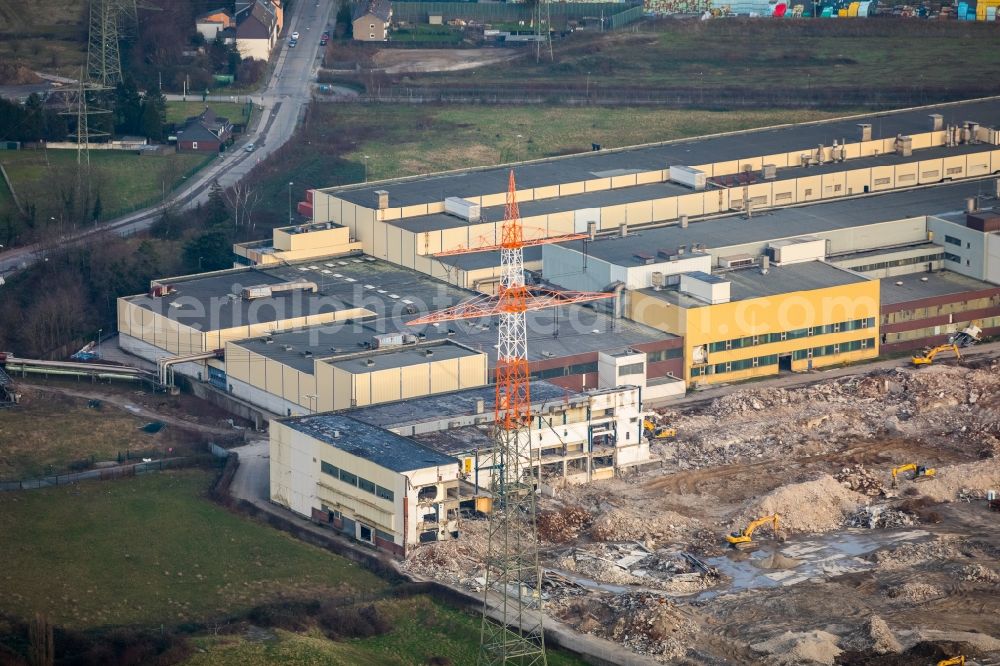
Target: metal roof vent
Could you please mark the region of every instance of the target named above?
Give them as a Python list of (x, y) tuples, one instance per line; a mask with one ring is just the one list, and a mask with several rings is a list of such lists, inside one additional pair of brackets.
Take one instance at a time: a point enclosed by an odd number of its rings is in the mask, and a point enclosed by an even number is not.
[(340, 430), (332, 430), (330, 434), (332, 435), (330, 436), (334, 438), (338, 438), (342, 435), (341, 434)]
[(894, 284), (897, 286), (903, 286), (903, 281), (896, 281)]
[(425, 352), (425, 356), (428, 357), (430, 357), (434, 355), (434, 354), (433, 350), (429, 349), (428, 348)]
[(371, 358), (367, 358), (365, 362), (365, 366), (367, 367), (371, 367), (375, 365), (375, 361)]

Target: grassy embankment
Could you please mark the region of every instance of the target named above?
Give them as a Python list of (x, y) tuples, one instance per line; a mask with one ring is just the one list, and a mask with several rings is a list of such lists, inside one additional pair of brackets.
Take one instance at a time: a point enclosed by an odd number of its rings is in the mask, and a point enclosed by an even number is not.
[[(391, 628), (388, 632), (367, 638), (330, 641), (316, 627), (299, 634), (275, 630), (273, 639), (257, 642), (240, 633), (210, 632), (192, 638), (202, 650), (187, 662), (193, 666), (270, 664), (423, 665), (432, 657), (447, 657), (455, 664), (474, 663), (479, 637), (478, 617), (448, 607), (423, 595), (396, 597), (389, 584), (354, 563), (226, 510), (204, 498), (212, 476), (201, 470), (182, 470), (111, 482), (93, 482), (38, 491), (0, 494), (0, 541), (6, 544), (4, 569), (0, 574), (0, 613), (29, 618), (36, 612), (46, 613), (53, 623), (79, 631), (119, 625), (169, 627), (232, 618), (262, 603), (293, 599), (350, 599), (374, 604)], [(582, 663), (553, 651), (548, 663), (565, 666)]]
[(368, 155), (368, 179), (376, 180), (436, 171), (511, 162), (590, 150), (593, 142), (609, 148), (787, 123), (823, 119), (843, 114), (804, 110), (773, 110), (729, 112), (687, 111), (651, 109), (515, 106), (498, 109), (482, 106), (444, 105), (332, 105), (313, 104), (306, 125), (291, 144), (253, 173), (262, 193), (261, 220), (277, 224), (285, 223), (287, 182), (294, 181), (293, 194), (312, 188), (363, 181), (365, 174), (364, 155)]

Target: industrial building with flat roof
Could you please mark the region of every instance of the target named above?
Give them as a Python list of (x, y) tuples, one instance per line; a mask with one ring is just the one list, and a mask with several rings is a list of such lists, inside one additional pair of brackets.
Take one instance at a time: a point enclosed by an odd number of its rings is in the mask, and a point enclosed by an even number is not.
[[(1000, 132), (988, 125), (1000, 126), (1000, 99), (990, 99), (801, 125), (772, 128), (541, 160), (517, 165), (518, 199), (526, 238), (552, 237), (573, 233), (601, 233), (627, 226), (686, 220), (734, 211), (758, 210), (1000, 173)], [(309, 191), (301, 211), (319, 222), (331, 222), (347, 227), (368, 253), (472, 289), (469, 277), (445, 264), (434, 254), (463, 248), (472, 249), (495, 244), (503, 214), (507, 167), (434, 174), (379, 183)], [(705, 186), (674, 182), (670, 168), (683, 166), (704, 176)], [(448, 201), (463, 201), (467, 205), (449, 208)]]
[(406, 547), (424, 541), (446, 540), (458, 536), (459, 460), (426, 447), (412, 440), (341, 414), (323, 414), (271, 421), (270, 433), (270, 496), (273, 501), (315, 521), (327, 524), (357, 540), (401, 556), (405, 555)]

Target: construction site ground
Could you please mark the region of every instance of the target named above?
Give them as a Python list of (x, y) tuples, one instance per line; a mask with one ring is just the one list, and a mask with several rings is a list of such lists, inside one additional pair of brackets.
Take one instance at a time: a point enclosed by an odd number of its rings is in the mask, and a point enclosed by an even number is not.
[[(654, 442), (655, 463), (617, 479), (563, 488), (540, 501), (539, 527), (546, 613), (575, 630), (621, 643), (623, 664), (633, 656), (678, 664), (936, 664), (939, 659), (962, 654), (979, 664), (1000, 664), (1000, 512), (988, 510), (987, 492), (1000, 490), (1000, 364), (993, 350), (956, 363), (949, 361), (918, 369), (895, 363), (788, 387), (761, 384), (733, 387), (714, 398), (663, 410), (661, 420), (678, 429), (677, 439)], [(466, 520), (460, 540), (416, 548), (405, 564), (411, 571), (481, 589), (486, 520)], [(759, 517), (780, 514), (779, 539), (768, 522), (754, 533), (752, 550), (733, 550), (723, 538)], [(932, 478), (916, 481), (904, 472), (893, 489), (890, 469), (911, 462), (937, 470)]]

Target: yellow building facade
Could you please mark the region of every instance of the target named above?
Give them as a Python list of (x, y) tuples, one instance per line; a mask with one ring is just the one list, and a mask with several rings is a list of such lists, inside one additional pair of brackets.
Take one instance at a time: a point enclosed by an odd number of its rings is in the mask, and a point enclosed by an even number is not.
[(719, 304), (698, 303), (663, 297), (671, 292), (639, 291), (630, 293), (628, 318), (685, 338), (684, 380), (690, 384), (710, 384), (737, 381), (789, 371), (799, 371), (874, 358), (879, 355), (879, 281), (860, 279), (851, 283), (736, 300)]

